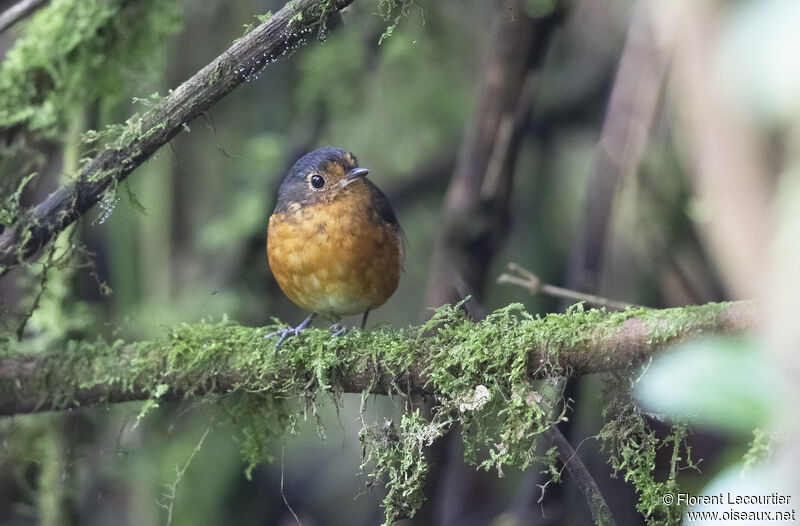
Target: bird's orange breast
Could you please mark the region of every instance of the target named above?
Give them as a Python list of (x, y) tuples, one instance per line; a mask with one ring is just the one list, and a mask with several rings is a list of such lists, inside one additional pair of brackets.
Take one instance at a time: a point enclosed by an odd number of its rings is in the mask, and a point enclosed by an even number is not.
[(282, 291), (300, 307), (330, 318), (356, 314), (379, 307), (393, 294), (397, 287), (402, 266), (401, 243), (400, 236), (396, 228), (381, 220), (370, 209), (368, 195), (355, 188), (346, 198), (307, 206), (290, 203), (285, 212), (273, 214), (270, 218), (267, 249), (270, 267)]

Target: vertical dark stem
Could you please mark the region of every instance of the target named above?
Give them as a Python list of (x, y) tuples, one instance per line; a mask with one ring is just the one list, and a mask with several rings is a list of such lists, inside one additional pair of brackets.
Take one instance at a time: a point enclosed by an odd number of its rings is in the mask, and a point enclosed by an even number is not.
[[(509, 224), (509, 209), (515, 165), (533, 99), (535, 79), (552, 31), (562, 16), (559, 9), (540, 18), (530, 17), (526, 11), (525, 0), (494, 1), (494, 11), (487, 49), (476, 94), (476, 103), (471, 122), (464, 135), (446, 195), (426, 293), (426, 306), (436, 306), (457, 301), (467, 294), (479, 301), (483, 295), (489, 266), (505, 239)], [(429, 453), (434, 467), (429, 477), (426, 490), (429, 501), (416, 519), (417, 524), (484, 524), (496, 510), (492, 508), (492, 493), (485, 473), (479, 474), (465, 466), (458, 445), (460, 437), (454, 435), (438, 442)], [(475, 487), (481, 498), (476, 498)]]
[[(651, 130), (661, 99), (669, 61), (669, 51), (659, 42), (654, 3), (649, 0), (641, 0), (634, 7), (606, 111), (589, 178), (582, 224), (569, 258), (564, 282), (566, 288), (592, 294), (599, 293), (612, 233), (617, 197), (624, 185), (636, 176), (645, 152)], [(570, 378), (565, 385), (565, 398), (577, 397), (579, 380)], [(564, 435), (573, 437), (574, 418), (559, 426), (558, 435), (566, 442)], [(598, 521), (596, 510), (578, 475), (574, 479), (587, 500), (594, 520)], [(570, 500), (562, 487), (549, 498)], [(619, 500), (631, 496), (616, 494), (613, 498)], [(562, 308), (573, 302), (564, 301)]]
[(457, 276), (466, 284), (466, 288), (479, 299), (483, 295), (488, 267), (506, 236), (509, 220), (509, 205), (516, 159), (532, 100), (534, 75), (538, 68), (551, 31), (559, 17), (560, 11), (541, 18), (532, 18), (526, 14), (524, 1), (514, 0), (510, 2), (497, 2), (486, 55), (477, 92), (477, 102), (472, 121), (464, 136), (457, 161), (445, 199), (440, 230), (434, 253), (432, 268), (426, 296), (426, 306), (437, 306), (460, 299), (452, 277)]

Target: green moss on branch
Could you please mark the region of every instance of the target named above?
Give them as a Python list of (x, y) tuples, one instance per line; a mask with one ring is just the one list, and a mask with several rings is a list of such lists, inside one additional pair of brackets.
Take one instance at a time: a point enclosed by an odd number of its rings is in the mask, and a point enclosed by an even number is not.
[(0, 356), (0, 416), (116, 401), (146, 399), (157, 393), (164, 399), (186, 398), (208, 392), (222, 393), (238, 389), (283, 392), (307, 385), (312, 378), (315, 388), (341, 392), (405, 393), (411, 391), (455, 397), (500, 378), (518, 380), (619, 370), (655, 354), (680, 341), (703, 334), (748, 330), (755, 324), (755, 308), (749, 303), (710, 304), (661, 310), (632, 309), (621, 313), (573, 308), (568, 313), (533, 317), (516, 304), (497, 311), (481, 322), (473, 323), (456, 308), (444, 306), (428, 324), (415, 328), (354, 331), (332, 340), (326, 330), (310, 329), (284, 343), (276, 353), (273, 340), (264, 337), (275, 327), (251, 328), (228, 322), (177, 325), (162, 340), (126, 343), (121, 341), (70, 342), (67, 349), (54, 349), (52, 353), (23, 355), (7, 351)]
[[(464, 430), (466, 458), (484, 469), (497, 469), (501, 475), (505, 466), (526, 467), (534, 463), (552, 464), (555, 460), (537, 447), (542, 434), (565, 416), (554, 409), (562, 406), (559, 392), (548, 379), (573, 374), (623, 370), (683, 340), (705, 333), (745, 332), (754, 326), (754, 307), (744, 302), (658, 310), (633, 309), (619, 313), (573, 307), (567, 313), (535, 317), (516, 304), (496, 311), (480, 322), (472, 322), (458, 306), (441, 307), (429, 323), (416, 328), (354, 331), (331, 340), (328, 330), (309, 329), (275, 349), (275, 339), (265, 337), (276, 327), (250, 328), (227, 322), (177, 325), (162, 340), (126, 343), (121, 341), (71, 342), (67, 348), (41, 354), (0, 354), (0, 416), (127, 400), (147, 400), (142, 412), (165, 401), (240, 392), (229, 413), (243, 424), (243, 453), (251, 467), (269, 457), (269, 438), (288, 431), (299, 416), (324, 393), (359, 392), (363, 394), (422, 394), (433, 397), (437, 405), (428, 417), (411, 410), (396, 427), (391, 421), (365, 426), (361, 435), (369, 481), (385, 481), (388, 490), (384, 503), (388, 523), (414, 514), (421, 504), (427, 464), (422, 451), (458, 422)], [(632, 478), (643, 495), (642, 512), (652, 513), (649, 477), (648, 464), (636, 465)], [(619, 470), (631, 465), (632, 458), (648, 460), (624, 442), (618, 442)], [(613, 438), (625, 434), (607, 429), (606, 434)]]

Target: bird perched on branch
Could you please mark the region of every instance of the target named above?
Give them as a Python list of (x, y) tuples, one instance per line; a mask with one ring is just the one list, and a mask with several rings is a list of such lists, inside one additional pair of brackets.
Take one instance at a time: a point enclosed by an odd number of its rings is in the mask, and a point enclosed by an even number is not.
[(297, 161), (286, 176), (280, 188), (276, 207), (269, 221), (267, 251), (271, 270), (283, 292), (296, 304), (311, 313), (301, 324), (268, 335), (279, 336), (278, 345), (286, 338), (305, 329), (317, 315), (336, 321), (343, 316), (363, 313), (361, 328), (365, 325), (369, 311), (383, 305), (397, 288), (403, 260), (401, 230), (394, 212), (382, 191), (366, 177), (369, 171), (359, 167), (354, 155), (338, 148), (324, 147), (310, 152)]

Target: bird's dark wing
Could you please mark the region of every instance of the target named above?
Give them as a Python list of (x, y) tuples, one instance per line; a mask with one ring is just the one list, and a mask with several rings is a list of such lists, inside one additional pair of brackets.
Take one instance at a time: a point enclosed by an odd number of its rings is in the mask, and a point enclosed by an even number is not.
[(377, 213), (380, 220), (388, 224), (394, 229), (398, 236), (400, 244), (401, 257), (404, 261), (408, 245), (408, 240), (402, 228), (399, 223), (395, 214), (385, 194), (373, 183), (368, 178), (364, 178), (364, 182), (368, 187), (370, 194), (371, 206)]
[(365, 178), (364, 180), (370, 192), (371, 207), (377, 212), (380, 219), (398, 229), (399, 229), (399, 224), (395, 214), (388, 200), (381, 190), (371, 181)]

